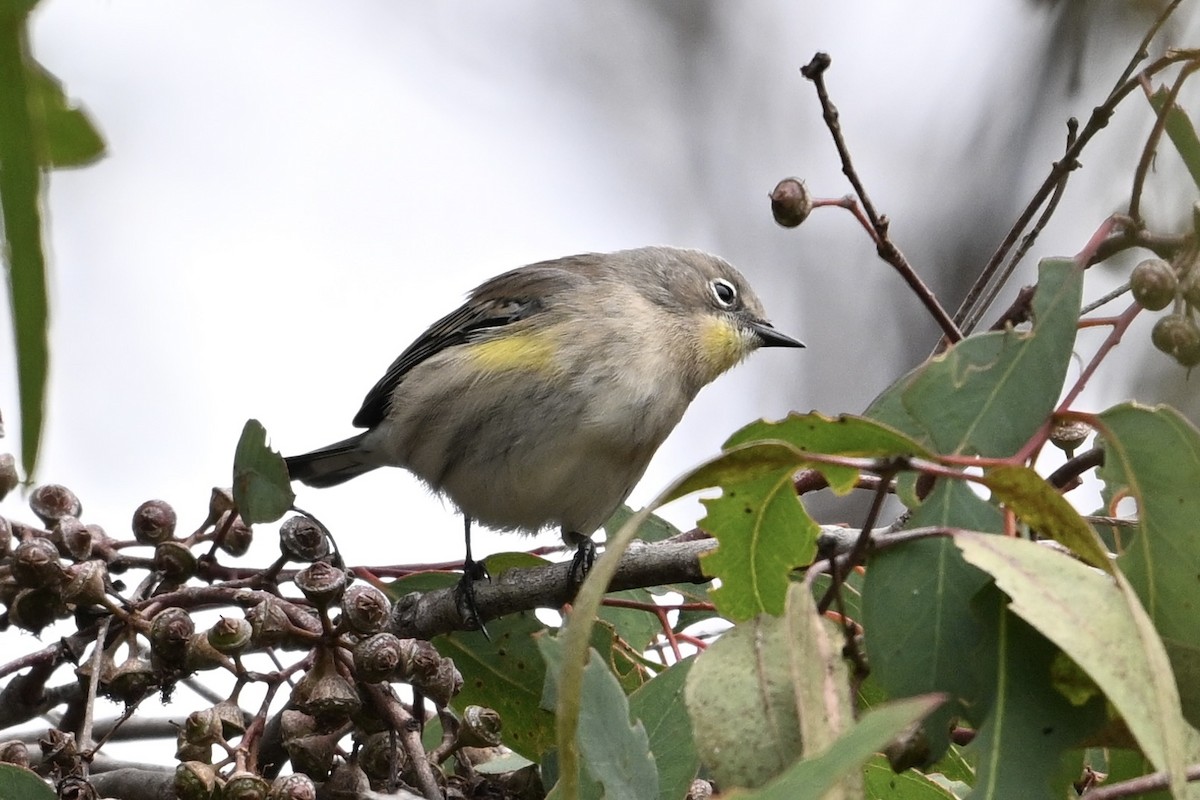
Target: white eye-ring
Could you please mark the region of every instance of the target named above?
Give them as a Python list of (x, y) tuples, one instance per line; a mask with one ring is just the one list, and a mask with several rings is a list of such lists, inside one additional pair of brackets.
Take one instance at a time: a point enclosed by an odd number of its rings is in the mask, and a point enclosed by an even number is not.
[(731, 309), (735, 307), (737, 303), (737, 289), (728, 281), (718, 277), (710, 282), (710, 288), (718, 306), (725, 309)]

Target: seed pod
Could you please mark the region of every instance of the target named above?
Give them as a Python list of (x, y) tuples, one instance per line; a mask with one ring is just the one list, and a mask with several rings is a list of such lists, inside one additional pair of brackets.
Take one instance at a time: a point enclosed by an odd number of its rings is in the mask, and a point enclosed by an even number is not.
[(82, 507), (80, 502), (73, 492), (64, 486), (53, 484), (45, 484), (34, 489), (30, 496), (29, 503), (32, 511), (47, 527), (51, 527), (59, 519), (64, 516), (81, 517)]
[(1193, 309), (1200, 309), (1200, 262), (1193, 262), (1187, 266), (1187, 270), (1180, 279), (1179, 292)]
[(347, 582), (347, 575), (344, 571), (325, 562), (319, 561), (310, 565), (296, 574), (293, 579), (294, 583), (306, 597), (320, 609), (334, 603), (341, 597)]
[(221, 536), (219, 547), (222, 551), (234, 557), (244, 556), (248, 551), (253, 539), (252, 529), (242, 521), (241, 517), (237, 516)]
[(357, 633), (368, 635), (384, 630), (389, 620), (391, 605), (386, 595), (376, 587), (361, 583), (357, 583), (346, 590), (342, 602), (342, 611), (348, 626)]
[(0, 744), (0, 763), (12, 764), (24, 768), (29, 768), (30, 764), (29, 754), (27, 745), (22, 740), (10, 740)]
[(151, 622), (149, 637), (152, 654), (167, 664), (180, 665), (185, 661), (190, 640), (195, 632), (195, 626), (189, 614), (181, 608), (171, 607), (163, 610), (156, 614)]
[(168, 503), (162, 500), (150, 500), (142, 503), (135, 511), (132, 520), (132, 530), (136, 541), (144, 545), (155, 545), (173, 538), (177, 522), (176, 512)]
[(270, 597), (247, 610), (247, 618), (251, 624), (253, 645), (257, 648), (269, 648), (282, 645), (287, 641), (293, 630), (293, 626), (279, 599)]
[(117, 667), (107, 687), (106, 695), (129, 706), (138, 702), (148, 694), (158, 688), (159, 683), (156, 671), (148, 660), (138, 657), (131, 657)]
[(368, 777), (358, 765), (352, 762), (340, 762), (321, 790), (330, 797), (357, 797), (367, 795), (370, 791), (370, 785)]
[(294, 770), (308, 775), (316, 780), (323, 780), (328, 777), (334, 761), (338, 736), (334, 734), (313, 734), (284, 740), (284, 745)]
[(246, 714), (237, 704), (226, 699), (212, 707), (212, 711), (216, 714), (220, 722), (222, 736), (227, 740), (233, 739), (245, 733), (246, 727)]
[(228, 655), (233, 655), (242, 651), (250, 644), (252, 636), (252, 624), (244, 618), (231, 618), (222, 616), (207, 632), (208, 643), (218, 652)]
[(783, 227), (792, 228), (796, 227), (803, 223), (812, 211), (813, 205), (811, 196), (803, 182), (796, 178), (785, 178), (779, 182), (770, 195), (772, 213), (776, 222)]
[(265, 779), (252, 772), (236, 772), (230, 776), (222, 790), (222, 800), (266, 800), (271, 787)]
[(318, 652), (316, 663), (297, 683), (292, 692), (292, 702), (295, 707), (317, 719), (319, 724), (328, 725), (346, 718), (361, 706), (361, 701), (353, 684), (341, 675), (330, 651), (323, 649)]
[(173, 541), (165, 541), (158, 544), (155, 548), (153, 560), (154, 568), (162, 573), (166, 579), (177, 583), (182, 583), (195, 575), (198, 567), (197, 559), (188, 547), (179, 542)]
[(1084, 443), (1092, 431), (1091, 427), (1085, 423), (1077, 421), (1056, 421), (1051, 429), (1050, 440), (1055, 446), (1067, 453), (1069, 457), (1079, 447)]
[(14, 489), (20, 485), (19, 477), (14, 456), (10, 453), (0, 453), (0, 502)]
[(358, 763), (369, 778), (378, 781), (385, 781), (392, 773), (392, 763), (396, 764), (395, 775), (404, 772), (408, 766), (407, 755), (397, 739), (395, 746), (392, 745), (392, 737), (387, 731), (370, 735), (366, 739), (359, 753)]
[(56, 521), (51, 531), (52, 535), (60, 544), (61, 551), (68, 557), (77, 562), (85, 561), (91, 556), (93, 545), (93, 535), (90, 529), (73, 516), (64, 516)]
[(0, 558), (6, 556), (10, 553), (13, 546), (13, 531), (12, 524), (6, 517), (0, 517)]
[(268, 800), (316, 800), (317, 796), (316, 786), (312, 779), (301, 773), (279, 777), (275, 779), (268, 794)]
[(174, 791), (179, 800), (212, 800), (216, 797), (218, 788), (216, 769), (210, 764), (199, 761), (188, 760), (181, 763), (176, 767), (174, 783)]
[(105, 563), (99, 560), (90, 560), (82, 563), (68, 566), (65, 571), (67, 582), (62, 591), (63, 601), (79, 605), (103, 605), (107, 596), (106, 587), (107, 569)]
[(186, 672), (202, 671), (219, 668), (228, 662), (208, 641), (207, 634), (198, 632), (191, 636), (188, 643), (183, 669)]
[(59, 585), (65, 578), (63, 567), (59, 559), (59, 552), (52, 542), (40, 535), (25, 540), (14, 549), (11, 560), (11, 568), (13, 577), (19, 585), (30, 588), (42, 588)]
[(1151, 336), (1154, 346), (1162, 352), (1172, 356), (1177, 362), (1186, 367), (1191, 367), (1200, 362), (1200, 328), (1191, 317), (1183, 314), (1171, 314), (1159, 319), (1152, 330)]
[(37, 634), (57, 619), (68, 616), (67, 609), (57, 589), (46, 588), (44, 589), (23, 589), (18, 592), (8, 607), (10, 623), (18, 628)]
[(470, 705), (463, 710), (462, 725), (458, 737), (459, 746), (476, 747), (493, 747), (499, 745), (501, 741), (502, 722), (499, 714), (492, 709), (476, 705)]
[(373, 683), (388, 680), (394, 675), (402, 660), (402, 649), (401, 640), (389, 633), (379, 633), (361, 641), (354, 648), (353, 657), (357, 680), (367, 683)]
[(212, 745), (222, 740), (222, 727), (221, 720), (215, 709), (211, 707), (192, 712), (186, 719), (179, 733), (186, 743), (194, 745)]
[(281, 553), (290, 559), (302, 562), (314, 562), (326, 557), (329, 552), (329, 544), (325, 531), (315, 522), (307, 517), (298, 515), (289, 518), (283, 523), (279, 531)]
[(1178, 279), (1174, 269), (1164, 259), (1152, 258), (1143, 261), (1137, 265), (1131, 273), (1130, 282), (1131, 293), (1138, 304), (1149, 310), (1162, 310), (1174, 300), (1178, 287)]

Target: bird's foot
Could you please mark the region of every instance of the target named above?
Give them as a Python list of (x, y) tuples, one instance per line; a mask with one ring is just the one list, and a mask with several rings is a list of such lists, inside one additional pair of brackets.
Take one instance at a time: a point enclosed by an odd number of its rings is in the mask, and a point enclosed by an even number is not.
[(467, 629), (477, 629), (490, 641), (490, 637), (482, 621), (477, 604), (475, 589), (475, 583), (480, 580), (490, 580), (490, 575), (482, 562), (468, 559), (464, 561), (462, 576), (456, 588), (456, 604), (457, 610)]
[(577, 588), (583, 581), (592, 568), (596, 559), (597, 549), (595, 544), (590, 537), (582, 536), (576, 540), (577, 549), (572, 559), (569, 575), (570, 583)]

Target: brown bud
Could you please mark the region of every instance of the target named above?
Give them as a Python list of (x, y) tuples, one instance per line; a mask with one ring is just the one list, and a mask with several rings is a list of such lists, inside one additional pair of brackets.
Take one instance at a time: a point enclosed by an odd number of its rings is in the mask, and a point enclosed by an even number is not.
[(215, 709), (211, 707), (192, 712), (186, 719), (180, 731), (180, 735), (186, 743), (196, 745), (213, 745), (222, 739), (222, 725), (221, 720)]
[(252, 635), (252, 624), (244, 618), (232, 618), (222, 616), (207, 632), (208, 643), (218, 652), (228, 655), (239, 653), (250, 644)]
[(341, 597), (347, 582), (347, 575), (344, 571), (325, 562), (317, 561), (295, 574), (293, 580), (298, 589), (317, 607), (326, 607), (335, 602)]
[(401, 640), (389, 633), (379, 633), (361, 641), (353, 648), (353, 659), (357, 679), (367, 683), (374, 683), (391, 679), (401, 662), (402, 656)]
[[(373, 734), (367, 737), (359, 753), (358, 763), (369, 778), (379, 781), (387, 780), (390, 775), (403, 773), (409, 764), (406, 753), (397, 740), (395, 746), (392, 745), (393, 737), (387, 732)], [(391, 768), (394, 762), (396, 771)]]
[(85, 561), (91, 556), (93, 545), (93, 535), (90, 529), (73, 516), (64, 516), (56, 521), (51, 531), (53, 538), (59, 542), (61, 549), (67, 556), (75, 561)]
[(1173, 357), (1177, 362), (1186, 367), (1191, 367), (1200, 362), (1200, 328), (1190, 316), (1183, 314), (1171, 314), (1160, 318), (1153, 328), (1151, 334), (1152, 342), (1157, 349)]
[(152, 654), (167, 664), (180, 665), (185, 661), (190, 640), (195, 632), (195, 626), (189, 614), (183, 608), (169, 607), (156, 614), (151, 622), (149, 637)]
[(471, 705), (464, 708), (458, 739), (460, 746), (475, 747), (493, 747), (500, 744), (502, 724), (500, 715), (492, 709), (476, 705)]
[(328, 724), (332, 721), (345, 719), (362, 704), (353, 684), (340, 674), (332, 654), (329, 650), (323, 649), (318, 652), (316, 663), (296, 684), (292, 693), (292, 703), (300, 710), (316, 718), (320, 724)]
[(813, 208), (812, 198), (803, 181), (796, 178), (785, 178), (779, 182), (770, 195), (772, 213), (775, 220), (779, 225), (789, 228), (797, 227), (806, 220)]
[(220, 539), (219, 548), (233, 557), (243, 557), (248, 551), (253, 539), (252, 529), (242, 521), (239, 515), (229, 525)]
[(198, 566), (197, 559), (188, 547), (179, 542), (173, 541), (166, 541), (158, 544), (155, 548), (153, 560), (154, 568), (162, 573), (166, 579), (178, 583), (182, 583), (196, 574)]
[(316, 786), (311, 778), (304, 774), (299, 773), (277, 778), (272, 784), (267, 800), (316, 800), (317, 796)]
[(0, 453), (0, 502), (14, 489), (20, 485), (19, 477), (14, 456), (10, 453)]
[(265, 779), (252, 772), (236, 772), (230, 776), (222, 790), (222, 800), (266, 800), (271, 787)]
[(31, 493), (29, 501), (31, 509), (38, 518), (48, 527), (53, 526), (54, 522), (64, 516), (81, 517), (82, 507), (80, 502), (73, 492), (65, 487), (57, 484), (45, 484), (38, 487)]
[(211, 764), (200, 761), (187, 760), (176, 767), (174, 783), (175, 795), (181, 800), (213, 800), (217, 795), (218, 787), (216, 770)]
[(326, 557), (329, 552), (328, 539), (324, 530), (314, 521), (307, 517), (298, 515), (289, 518), (282, 524), (279, 532), (281, 553), (290, 559), (303, 562), (314, 562)]
[(29, 754), (27, 745), (22, 740), (10, 740), (0, 744), (0, 763), (12, 764), (24, 768), (29, 768), (30, 764)]
[(12, 574), (17, 583), (22, 586), (32, 588), (56, 586), (62, 582), (65, 577), (58, 550), (50, 540), (40, 536), (34, 536), (20, 543), (13, 551), (11, 562)]
[(65, 571), (67, 582), (62, 590), (62, 596), (65, 602), (81, 605), (102, 605), (106, 600), (106, 588), (107, 568), (105, 562), (98, 560), (90, 560), (82, 563), (68, 566)]
[(391, 605), (386, 595), (374, 586), (358, 583), (346, 590), (342, 602), (342, 612), (349, 627), (356, 632), (362, 634), (372, 634), (384, 630), (389, 620)]
[(132, 529), (135, 540), (144, 545), (155, 545), (173, 538), (176, 527), (177, 519), (175, 511), (167, 502), (160, 500), (150, 500), (142, 503), (135, 511), (132, 520)]
[(1178, 278), (1174, 269), (1165, 260), (1158, 258), (1153, 258), (1142, 261), (1134, 268), (1130, 277), (1130, 286), (1132, 295), (1137, 303), (1148, 310), (1161, 310), (1173, 301), (1178, 290)]

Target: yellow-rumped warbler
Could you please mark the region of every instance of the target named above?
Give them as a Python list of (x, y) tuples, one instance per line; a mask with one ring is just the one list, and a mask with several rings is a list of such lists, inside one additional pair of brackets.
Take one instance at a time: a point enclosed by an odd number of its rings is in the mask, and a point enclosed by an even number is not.
[(659, 447), (701, 388), (761, 346), (803, 347), (801, 343), (774, 330), (745, 278), (724, 260), (697, 250), (648, 247), (605, 254), (584, 254), (524, 266), (492, 278), (475, 289), (463, 305), (425, 330), (395, 361), (367, 395), (352, 423), (366, 432), (286, 461), (291, 477), (313, 487), (333, 486), (381, 466), (401, 466), (453, 501), (466, 518), (467, 554), (464, 584), (471, 605), (470, 579), (483, 572), (470, 558), (470, 523), (472, 518), (497, 529), (531, 532), (559, 525), (565, 542), (578, 546), (576, 565), (586, 567), (594, 553), (590, 537), (627, 497)]

